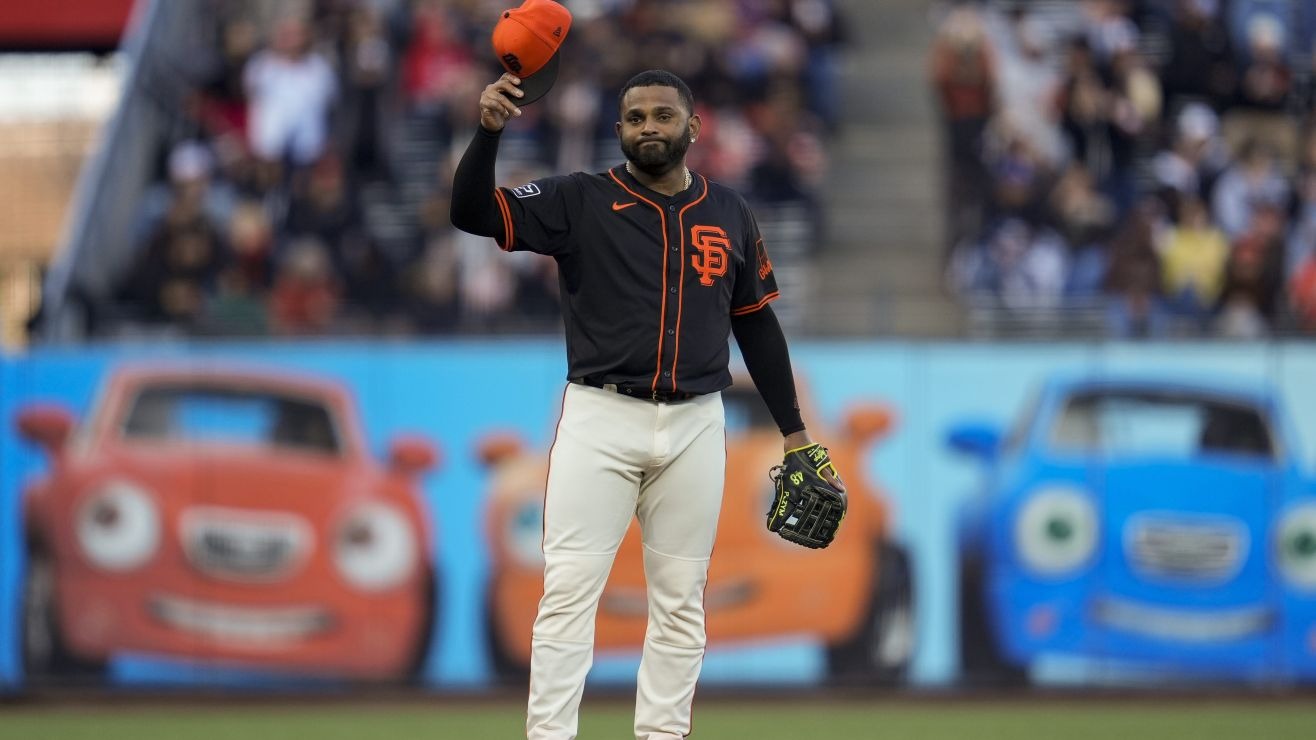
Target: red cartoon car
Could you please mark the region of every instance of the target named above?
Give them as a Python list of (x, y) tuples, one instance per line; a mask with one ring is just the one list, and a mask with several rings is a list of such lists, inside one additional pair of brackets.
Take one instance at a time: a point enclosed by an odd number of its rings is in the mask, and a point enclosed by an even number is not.
[(386, 466), (369, 456), (349, 390), (336, 383), (265, 371), (138, 367), (113, 371), (87, 419), (78, 426), (68, 409), (34, 404), (19, 410), (16, 423), (22, 436), (46, 450), (50, 471), (26, 489), (22, 505), (27, 554), (22, 617), (22, 656), (28, 678), (100, 672), (115, 654), (136, 653), (318, 676), (364, 679), (403, 678), (420, 669), (426, 656), (436, 609), (431, 536), (416, 478), (436, 463), (437, 451), (428, 442), (410, 437), (393, 440)]
[[(827, 550), (809, 550), (786, 542), (765, 528), (772, 490), (766, 471), (782, 460), (782, 437), (750, 380), (744, 378), (722, 393), (727, 415), (727, 479), (716, 544), (705, 595), (709, 647), (805, 635), (825, 646), (828, 678), (834, 682), (893, 683), (903, 679), (914, 650), (912, 579), (906, 551), (892, 539), (888, 507), (880, 491), (863, 477), (867, 450), (891, 426), (891, 416), (883, 406), (862, 403), (849, 409), (842, 429), (829, 428), (809, 420), (807, 399), (800, 397), (812, 435), (826, 443), (848, 486), (850, 507), (837, 539)], [(490, 653), (495, 672), (506, 681), (519, 681), (528, 671), (531, 629), (543, 589), (542, 522), (547, 455), (526, 450), (517, 435), (498, 432), (485, 437), (479, 453), (491, 470), (491, 490), (485, 512), (493, 566), (487, 592)], [(599, 650), (640, 650), (647, 622), (646, 595), (638, 525), (633, 522), (618, 552), (596, 616), (596, 645)]]

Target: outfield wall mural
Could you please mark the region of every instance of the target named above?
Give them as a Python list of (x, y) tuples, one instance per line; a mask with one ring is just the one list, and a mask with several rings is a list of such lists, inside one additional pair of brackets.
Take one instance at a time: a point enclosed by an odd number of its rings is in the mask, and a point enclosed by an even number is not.
[[(780, 456), (780, 439), (746, 379), (727, 392), (729, 478), (706, 600), (710, 641), (703, 678), (705, 687), (800, 685), (922, 686), (1198, 682), (1285, 684), (1316, 681), (1316, 349), (1303, 345), (797, 343), (792, 347), (806, 419), (815, 437), (830, 447), (851, 488), (852, 506), (837, 543), (824, 552), (794, 548), (764, 531), (769, 468)], [(39, 351), (0, 362), (0, 685), (9, 691), (47, 684), (320, 686), (362, 681), (418, 683), (442, 692), (523, 684), (539, 581), (542, 482), (563, 388), (564, 358), (558, 341), (106, 347)], [(635, 533), (624, 542), (600, 606), (594, 684), (625, 686), (633, 681), (646, 612)]]

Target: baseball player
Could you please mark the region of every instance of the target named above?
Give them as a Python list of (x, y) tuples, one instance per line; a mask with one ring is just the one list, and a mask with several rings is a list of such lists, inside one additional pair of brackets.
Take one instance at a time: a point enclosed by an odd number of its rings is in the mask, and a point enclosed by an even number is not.
[[(816, 449), (800, 417), (786, 340), (769, 304), (778, 295), (771, 263), (749, 208), (739, 195), (686, 168), (686, 152), (698, 139), (701, 125), (688, 85), (668, 71), (645, 71), (628, 81), (620, 92), (616, 129), (625, 162), (605, 172), (546, 177), (515, 188), (495, 188), (495, 162), (501, 131), (526, 97), (519, 74), (507, 73), (485, 88), (479, 100), (480, 124), (455, 173), (451, 217), (456, 228), (495, 239), (503, 250), (528, 250), (554, 258), (558, 266), (568, 360), (567, 385), (550, 461), (544, 508), (545, 589), (533, 630), (527, 732), (529, 740), (569, 740), (576, 737), (580, 701), (593, 654), (594, 618), (613, 558), (633, 518), (639, 517), (650, 614), (637, 681), (634, 729), (637, 740), (675, 740), (691, 734), (691, 703), (705, 650), (704, 588), (717, 525), (725, 475), (724, 413), (719, 392), (730, 384), (728, 338), (733, 332), (750, 374), (784, 436), (784, 450)], [(823, 475), (839, 490), (845, 490), (829, 463)]]

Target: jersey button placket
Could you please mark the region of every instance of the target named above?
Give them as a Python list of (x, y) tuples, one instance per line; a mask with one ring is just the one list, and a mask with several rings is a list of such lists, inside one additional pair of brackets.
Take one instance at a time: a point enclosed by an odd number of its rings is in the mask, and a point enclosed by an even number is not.
[[(667, 238), (672, 253), (677, 256), (666, 261), (669, 299), (666, 306), (664, 335), (673, 338), (680, 311), (680, 284), (682, 276), (680, 249), (682, 235), (679, 220), (669, 217), (668, 222)], [(675, 369), (673, 365), (677, 355), (676, 342), (664, 342), (661, 379), (660, 387), (665, 390), (674, 389), (672, 383)], [(668, 210), (675, 212), (676, 204), (668, 204)]]

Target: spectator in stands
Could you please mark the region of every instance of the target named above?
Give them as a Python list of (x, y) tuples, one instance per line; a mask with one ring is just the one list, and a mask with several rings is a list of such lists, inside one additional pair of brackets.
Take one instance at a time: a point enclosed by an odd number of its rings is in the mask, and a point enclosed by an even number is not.
[(495, 330), (499, 326), (514, 304), (516, 281), (514, 269), (515, 263), (525, 259), (512, 256), (510, 260), (490, 249), (483, 239), (466, 235), (455, 235), (454, 240), (455, 251), (459, 266), (458, 271), (461, 302), (461, 314), (464, 325), (472, 330), (486, 332)]
[(340, 115), (344, 156), (354, 176), (363, 181), (388, 180), (391, 174), (384, 134), (387, 88), (392, 76), (394, 52), (386, 31), (380, 10), (368, 4), (353, 5), (348, 12), (347, 24), (341, 44), (341, 73), (343, 93)]
[(424, 334), (451, 333), (461, 327), (461, 293), (458, 282), (459, 265), (454, 242), (457, 235), (454, 230), (448, 229), (429, 240), (420, 256), (404, 277), (403, 290), (405, 311), (414, 331)]
[(289, 245), (279, 267), (270, 297), (270, 314), (272, 329), (279, 335), (321, 335), (330, 333), (338, 316), (341, 298), (340, 284), (325, 247), (317, 238), (308, 236), (299, 238)]
[(1230, 35), (1223, 21), (1220, 9), (1221, 0), (1176, 0), (1173, 21), (1169, 29), (1169, 57), (1161, 71), (1161, 79), (1168, 104), (1173, 110), (1193, 101), (1205, 105), (1218, 112), (1232, 102), (1238, 77)]
[(1228, 154), (1218, 133), (1218, 118), (1210, 108), (1201, 103), (1190, 103), (1182, 108), (1176, 118), (1172, 146), (1159, 152), (1153, 157), (1152, 170), (1157, 187), (1166, 201), (1166, 205), (1172, 212), (1179, 198), (1206, 198), (1212, 190), (1217, 178), (1228, 163)]
[(988, 123), (996, 111), (998, 81), (995, 54), (987, 39), (980, 12), (972, 5), (961, 5), (951, 10), (938, 27), (930, 51), (930, 74), (939, 100), (946, 144), (945, 168), (948, 243), (953, 245), (976, 235), (985, 224), (984, 210), (988, 181), (987, 174), (982, 164), (983, 140)]
[(1226, 275), (1216, 318), (1216, 330), (1220, 335), (1232, 338), (1254, 338), (1267, 335), (1275, 328), (1280, 317), (1283, 291), (1286, 214), (1282, 206), (1274, 202), (1262, 200), (1252, 208), (1250, 225), (1234, 242), (1226, 268)]
[(1069, 246), (1071, 266), (1065, 293), (1072, 298), (1085, 298), (1099, 293), (1107, 266), (1106, 245), (1115, 226), (1115, 210), (1113, 202), (1097, 190), (1090, 174), (1082, 164), (1073, 161), (1057, 180), (1046, 201), (1046, 222), (1056, 229), (1060, 238)]
[(1017, 217), (1034, 224), (1042, 222), (1046, 193), (1052, 182), (1053, 176), (1044, 158), (1024, 131), (1013, 128), (1006, 117), (997, 117), (988, 138), (988, 147), (984, 154), (990, 180), (990, 204), (989, 217), (993, 223), (1005, 218)]
[(1110, 61), (1111, 84), (1107, 104), (1109, 115), (1109, 137), (1111, 168), (1106, 181), (1106, 191), (1114, 200), (1120, 212), (1127, 212), (1138, 197), (1136, 181), (1138, 155), (1152, 145), (1161, 115), (1162, 95), (1158, 79), (1148, 68), (1142, 55), (1131, 41), (1113, 48)]
[(227, 223), (236, 199), (236, 193), (228, 183), (214, 177), (214, 157), (204, 142), (188, 139), (175, 145), (168, 155), (167, 168), (167, 180), (149, 185), (143, 194), (135, 232), (135, 243), (143, 243), (157, 231), (171, 209), (181, 204), (186, 208), (196, 205), (210, 224), (219, 225)]
[(185, 329), (191, 328), (201, 316), (207, 297), (214, 288), (214, 280), (223, 264), (219, 232), (204, 213), (198, 190), (182, 194), (176, 200), (130, 268), (117, 296), (139, 320), (148, 323), (173, 325)]
[(1224, 116), (1223, 127), (1227, 143), (1235, 149), (1245, 140), (1263, 140), (1273, 147), (1280, 162), (1292, 164), (1298, 152), (1298, 122), (1290, 115), (1289, 107), (1295, 93), (1294, 75), (1286, 55), (1285, 32), (1278, 18), (1267, 13), (1250, 16), (1247, 33), (1248, 53), (1243, 57), (1236, 100)]
[(215, 336), (248, 337), (265, 336), (269, 331), (269, 314), (264, 298), (265, 292), (258, 288), (237, 264), (229, 264), (219, 273), (214, 294), (207, 302), (196, 329), (199, 333)]
[(1189, 196), (1179, 200), (1176, 222), (1168, 229), (1161, 254), (1164, 289), (1170, 311), (1189, 320), (1198, 332), (1205, 331), (1221, 292), (1230, 245), (1223, 232), (1212, 224), (1206, 205), (1199, 197)]
[(1072, 162), (1056, 180), (1047, 197), (1047, 214), (1046, 221), (1054, 226), (1069, 244), (1076, 246), (1084, 246), (1106, 241), (1115, 222), (1115, 212), (1113, 203), (1096, 189), (1090, 173), (1081, 163)]
[(1217, 181), (1211, 195), (1211, 208), (1214, 219), (1231, 239), (1237, 239), (1253, 222), (1253, 212), (1260, 203), (1272, 204), (1278, 207), (1287, 207), (1290, 196), (1290, 186), (1279, 164), (1275, 150), (1268, 142), (1249, 138), (1238, 152), (1236, 161), (1226, 169)]
[(514, 327), (523, 331), (532, 330), (537, 331), (560, 325), (560, 297), (557, 264), (554, 260), (530, 259), (513, 259), (515, 285), (513, 301), (515, 321)]
[[(1306, 52), (1306, 48), (1290, 43), (1302, 40), (1303, 24), (1299, 7), (1310, 4), (1305, 0), (1227, 0), (1224, 4), (1227, 26), (1230, 30), (1234, 47), (1240, 51), (1240, 55), (1246, 57), (1251, 41), (1251, 36), (1255, 29), (1253, 22), (1260, 17), (1267, 17), (1277, 22), (1284, 31), (1286, 51)], [(1289, 35), (1290, 29), (1298, 32)]]
[(1011, 310), (1053, 309), (1059, 306), (1064, 293), (1067, 269), (1065, 249), (1058, 235), (1046, 228), (1037, 228), (1020, 218), (1008, 218), (999, 223), (982, 243), (967, 243), (956, 249), (947, 274), (948, 280), (956, 291), (980, 302)]
[(244, 83), (249, 102), (249, 144), (254, 154), (267, 165), (299, 168), (311, 165), (321, 157), (327, 146), (330, 115), (337, 93), (337, 82), (333, 68), (325, 57), (311, 48), (311, 39), (305, 20), (292, 16), (279, 20), (268, 48), (255, 54), (244, 69)]
[(1115, 133), (1112, 129), (1112, 94), (1103, 79), (1087, 41), (1082, 36), (1069, 40), (1065, 62), (1065, 71), (1058, 102), (1061, 118), (1061, 124), (1073, 158), (1084, 166), (1104, 192), (1109, 193), (1114, 174), (1113, 150)]
[(1081, 27), (1078, 31), (1078, 37), (1090, 52), (1094, 66), (1108, 81), (1114, 56), (1128, 47), (1137, 48), (1141, 40), (1141, 32), (1130, 16), (1129, 4), (1123, 0), (1081, 0)]
[(411, 35), (403, 56), (401, 74), (404, 94), (410, 110), (432, 121), (439, 127), (437, 132), (444, 144), (449, 144), (457, 122), (448, 117), (453, 111), (452, 101), (468, 99), (465, 94), (480, 70), (472, 48), (464, 39), (465, 30), (458, 9), (436, 0), (420, 0), (415, 3), (411, 20)]
[(819, 120), (828, 132), (836, 132), (840, 123), (840, 102), (842, 98), (836, 84), (839, 49), (845, 44), (845, 19), (833, 0), (789, 0), (785, 3), (790, 24), (805, 42), (807, 50), (802, 86), (806, 99), (806, 106)]
[(1009, 15), (1008, 33), (992, 45), (998, 50), (999, 78), (997, 107), (1000, 115), (1006, 117), (1009, 127), (1027, 140), (1049, 168), (1059, 168), (1068, 154), (1060, 131), (1056, 100), (1060, 90), (1061, 79), (1051, 59), (1052, 30), (1024, 5), (1016, 5)]
[(1161, 298), (1162, 274), (1156, 247), (1157, 235), (1163, 215), (1161, 203), (1153, 198), (1144, 198), (1135, 207), (1111, 243), (1109, 263), (1104, 285), (1107, 296), (1107, 330), (1111, 336), (1122, 338), (1163, 337), (1167, 332), (1167, 317)]
[(315, 236), (328, 248), (330, 256), (338, 269), (342, 271), (342, 256), (349, 248), (349, 243), (365, 239), (364, 218), (359, 200), (349, 187), (343, 165), (335, 156), (325, 156), (307, 171), (307, 177), (295, 183), (285, 225), (286, 232), (294, 236), (307, 235)]
[[(1300, 179), (1299, 196), (1285, 254), (1285, 265), (1290, 277), (1303, 265), (1316, 256), (1316, 170), (1307, 169)], [(1316, 133), (1311, 137), (1316, 141)]]
[(242, 200), (234, 209), (227, 228), (229, 248), (228, 263), (243, 275), (244, 283), (253, 290), (263, 292), (268, 290), (272, 283), (272, 268), (274, 233), (268, 214), (262, 203), (252, 200)]
[(762, 147), (758, 160), (748, 173), (747, 194), (757, 202), (771, 204), (786, 202), (801, 202), (816, 208), (815, 195), (822, 182), (827, 166), (825, 151), (820, 139), (821, 125), (804, 109), (802, 96), (794, 86), (776, 85), (763, 105), (754, 106), (751, 121)]
[(269, 332), (269, 317), (266, 299), (271, 283), (271, 265), (273, 236), (272, 227), (263, 205), (257, 201), (245, 200), (236, 204), (227, 226), (229, 250), (224, 263), (217, 277), (215, 291), (206, 305), (198, 329), (205, 334), (224, 336), (262, 336)]
[(260, 29), (252, 18), (238, 15), (221, 22), (218, 53), (213, 68), (199, 86), (203, 95), (201, 105), (201, 118), (205, 134), (219, 147), (231, 147), (235, 144), (245, 147), (248, 111), (245, 85), (243, 79), (244, 71), (251, 57), (259, 51), (261, 43)]
[(1287, 291), (1290, 297), (1290, 308), (1298, 329), (1307, 334), (1316, 334), (1316, 254), (1309, 253), (1297, 264), (1288, 282)]
[[(175, 176), (226, 193), (227, 207), (207, 211), (219, 239), (218, 262), (203, 284), (201, 319), (185, 318), (187, 330), (236, 334), (392, 331), (407, 322), (424, 331), (547, 328), (558, 312), (551, 273), (500, 260), (486, 265), (487, 245), (467, 245), (447, 234), (451, 227), (425, 229), (414, 200), (432, 186), (433, 165), (451, 158), (451, 133), (475, 126), (478, 111), (449, 102), (476, 97), (492, 60), (488, 53), (489, 4), (464, 0), (283, 0), (276, 2), (212, 3), (214, 49), (198, 50), (197, 59), (212, 59), (156, 145), (167, 151), (177, 142), (188, 141), (209, 158), (179, 153)], [(584, 168), (614, 147), (615, 91), (638, 67), (666, 60), (696, 86), (706, 126), (697, 169), (760, 199), (784, 206), (818, 201), (828, 164), (822, 133), (834, 130), (839, 112), (832, 55), (842, 40), (842, 23), (833, 0), (701, 1), (696, 12), (674, 14), (666, 0), (581, 3), (553, 95), (518, 118), (503, 137), (501, 161), (530, 167), (567, 158)], [(138, 238), (145, 245), (174, 199), (172, 184), (161, 184)], [(991, 106), (991, 88), (951, 94), (960, 102), (981, 95), (980, 128)], [(975, 70), (961, 60), (948, 86), (972, 87)], [(389, 171), (385, 127), (397, 136), (397, 168)], [(777, 269), (787, 271), (790, 252), (783, 243)], [(815, 242), (822, 222), (815, 213), (808, 234)], [(981, 173), (976, 151), (963, 165)], [(388, 105), (395, 84), (403, 105)], [(984, 178), (977, 178), (979, 207)]]

